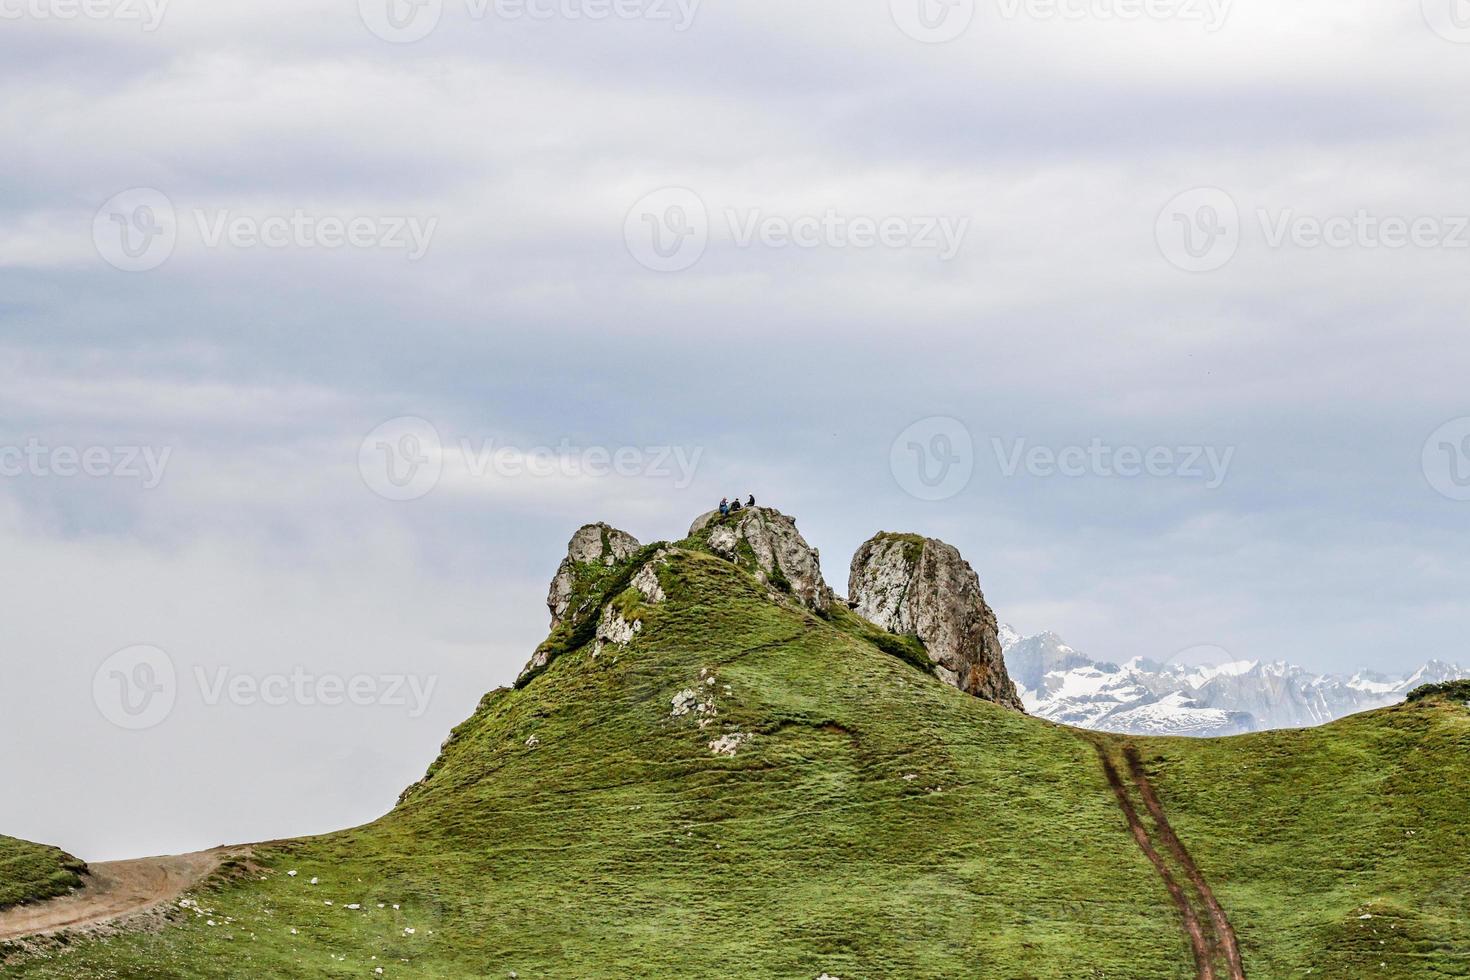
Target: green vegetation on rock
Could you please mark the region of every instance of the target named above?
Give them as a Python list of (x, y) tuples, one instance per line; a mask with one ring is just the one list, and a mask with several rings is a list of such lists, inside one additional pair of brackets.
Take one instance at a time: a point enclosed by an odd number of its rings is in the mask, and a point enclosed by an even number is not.
[(0, 835), (0, 909), (59, 896), (82, 884), (81, 875), (86, 872), (86, 864), (58, 849)]
[(601, 609), (606, 601), (627, 591), (631, 580), (637, 569), (665, 544), (660, 542), (641, 547), (632, 558), (611, 566), (576, 564), (573, 597), (568, 618), (555, 627), (535, 652), (545, 655), (546, 665), (523, 673), (516, 683), (516, 687), (524, 687), (564, 653), (583, 647), (594, 640)]
[(911, 533), (889, 532), (881, 532), (874, 537), (879, 540), (894, 540), (902, 542), (904, 559), (911, 564), (917, 564), (921, 558), (926, 541), (924, 536)]
[(881, 650), (906, 662), (928, 675), (934, 676), (935, 669), (922, 640), (911, 634), (901, 635), (887, 632), (870, 623), (843, 606), (833, 605), (826, 618), (838, 628), (864, 640)]

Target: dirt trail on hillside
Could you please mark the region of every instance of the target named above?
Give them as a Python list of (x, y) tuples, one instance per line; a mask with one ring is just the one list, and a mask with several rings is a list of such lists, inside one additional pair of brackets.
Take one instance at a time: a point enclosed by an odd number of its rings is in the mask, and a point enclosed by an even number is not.
[(1155, 847), (1130, 798), (1124, 781), (1103, 747), (1099, 745), (1098, 750), (1108, 781), (1126, 818), (1135, 841), (1148, 858), (1163, 881), (1180, 915), (1190, 942), (1196, 965), (1198, 980), (1216, 980), (1211, 947), (1197, 914), (1164, 860)]
[(1230, 980), (1244, 980), (1245, 975), (1236, 937), (1225, 913), (1203, 875), (1170, 824), (1155, 791), (1144, 770), (1140, 754), (1136, 747), (1128, 746), (1125, 751), (1131, 774), (1160, 835), (1180, 866), (1184, 868), (1201, 902), (1205, 905), (1217, 939), (1225, 954)]
[[(1152, 820), (1153, 830), (1141, 819), (1128, 787), (1102, 740), (1095, 740), (1095, 745), (1107, 778), (1135, 840), (1158, 873), (1179, 913), (1194, 955), (1198, 980), (1246, 980), (1236, 937), (1226, 915), (1205, 878), (1170, 824), (1157, 794), (1148, 778), (1137, 749), (1131, 745), (1123, 749), (1133, 786)], [(1181, 872), (1192, 887), (1192, 894), (1181, 887), (1176, 871)], [(1173, 860), (1174, 867), (1161, 851), (1161, 847)]]
[(0, 941), (47, 935), (62, 931), (110, 923), (173, 901), (217, 869), (226, 858), (249, 853), (241, 848), (219, 848), (190, 854), (90, 864), (83, 887), (68, 895), (37, 904), (14, 907), (0, 913)]

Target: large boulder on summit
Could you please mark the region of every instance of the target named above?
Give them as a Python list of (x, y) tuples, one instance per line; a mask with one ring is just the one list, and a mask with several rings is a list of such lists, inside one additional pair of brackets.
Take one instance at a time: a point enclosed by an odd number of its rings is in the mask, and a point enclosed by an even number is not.
[(1006, 669), (995, 615), (984, 599), (976, 573), (955, 548), (939, 540), (915, 535), (880, 533), (862, 545), (852, 560), (849, 581), (849, 603), (858, 614), (888, 632), (920, 637), (940, 678), (967, 693), (1021, 711), (1021, 702)]
[(641, 546), (636, 538), (605, 523), (586, 524), (574, 534), (569, 542), (567, 555), (561, 563), (551, 583), (547, 599), (553, 630), (577, 610), (572, 608), (579, 582), (595, 575), (598, 570), (610, 567), (633, 556)]
[(825, 613), (833, 599), (833, 593), (821, 576), (819, 551), (808, 544), (797, 529), (795, 519), (769, 507), (747, 507), (723, 517), (717, 510), (705, 514), (695, 520), (689, 531), (689, 537), (702, 539), (713, 552), (739, 564), (747, 564), (760, 580), (783, 592), (787, 592), (808, 608)]

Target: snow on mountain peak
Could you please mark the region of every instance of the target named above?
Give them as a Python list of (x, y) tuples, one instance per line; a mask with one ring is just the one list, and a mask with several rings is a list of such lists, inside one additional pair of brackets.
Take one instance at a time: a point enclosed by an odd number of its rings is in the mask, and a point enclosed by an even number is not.
[(1260, 666), (1259, 661), (1247, 660), (1240, 660), (1216, 664), (1182, 665), (1184, 675), (1196, 688), (1217, 677), (1239, 677), (1250, 673)]
[(1350, 714), (1396, 703), (1417, 686), (1470, 676), (1469, 670), (1433, 660), (1407, 677), (1392, 677), (1363, 670), (1349, 678), (1327, 674), (1314, 674), (1292, 663), (1228, 658), (1220, 647), (1199, 647), (1185, 653), (1205, 662), (1173, 662), (1162, 664), (1136, 656), (1119, 665), (1086, 657), (1049, 632), (1022, 637), (1008, 625), (999, 629), (1008, 669), (1021, 691), (1026, 711), (1049, 720), (1085, 728), (1137, 734), (1215, 736), (1274, 728), (1308, 727)]

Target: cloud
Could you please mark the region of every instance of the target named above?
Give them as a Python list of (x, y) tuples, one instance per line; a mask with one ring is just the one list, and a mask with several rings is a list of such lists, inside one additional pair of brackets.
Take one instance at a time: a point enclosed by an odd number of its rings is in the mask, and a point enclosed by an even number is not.
[[(1400, 667), (1457, 649), (1462, 505), (1436, 493), (1422, 471), (1425, 438), (1464, 406), (1464, 249), (1271, 246), (1273, 222), (1355, 216), (1451, 219), (1467, 210), (1465, 106), (1453, 98), (1465, 53), (1427, 29), (1417, 8), (1238, 0), (1215, 32), (1184, 20), (1058, 19), (994, 0), (954, 42), (928, 46), (903, 35), (885, 4), (702, 4), (689, 31), (650, 21), (476, 19), (451, 1), (441, 28), (413, 46), (375, 39), (349, 3), (272, 1), (248, 6), (171, 5), (156, 32), (121, 23), (8, 22), (0, 38), (0, 80), (26, 95), (0, 104), (8, 178), (0, 194), (0, 445), (169, 448), (168, 472), (154, 490), (125, 479), (0, 478), (0, 545), (16, 613), (0, 626), (1, 734), (36, 746), (15, 776), (30, 803), (0, 811), (0, 831), (53, 840), (94, 858), (315, 830), (372, 817), (417, 773), (484, 688), (510, 680), (544, 631), (543, 589), (574, 527), (604, 518), (648, 540), (674, 537), (723, 495), (751, 493), (797, 515), (836, 585), (855, 546), (881, 526), (935, 533), (962, 547), (1002, 617), (1118, 659), (1210, 642), (1252, 659), (1289, 658), (1319, 668)], [(420, 720), (308, 709), (205, 708), (192, 699), (158, 732), (119, 735), (89, 706), (91, 674), (108, 653), (156, 642), (187, 667), (400, 666), (437, 673), (443, 694)], [(267, 218), (297, 213), (433, 218), (433, 244), (419, 261), (383, 249), (207, 247), (196, 214)], [(1045, 447), (1205, 445), (1235, 451), (1227, 479), (1213, 491), (1187, 479), (1003, 475), (991, 439)], [(786, 225), (831, 214), (844, 221), (944, 217), (968, 223), (952, 260), (915, 248), (742, 244), (736, 225), (754, 216)], [(638, 265), (623, 231), (634, 202), (664, 186), (694, 190), (709, 216), (708, 248), (686, 272), (662, 275)], [(1220, 270), (1194, 275), (1169, 264), (1154, 231), (1166, 202), (1196, 186), (1226, 192), (1241, 214), (1239, 249)], [(905, 495), (889, 466), (892, 439), (919, 419), (959, 418), (977, 447), (971, 483), (939, 503)], [(442, 435), (442, 479), (424, 498), (396, 503), (375, 495), (359, 466), (363, 439), (386, 419), (428, 418)], [(180, 217), (176, 249), (151, 273), (109, 267), (91, 236), (98, 207), (131, 187), (155, 187)], [(700, 458), (687, 483), (653, 474), (510, 476), (473, 456), (489, 440), (520, 462), (540, 446), (562, 461), (588, 447), (680, 447)], [(48, 791), (60, 770), (138, 819), (101, 827)]]

